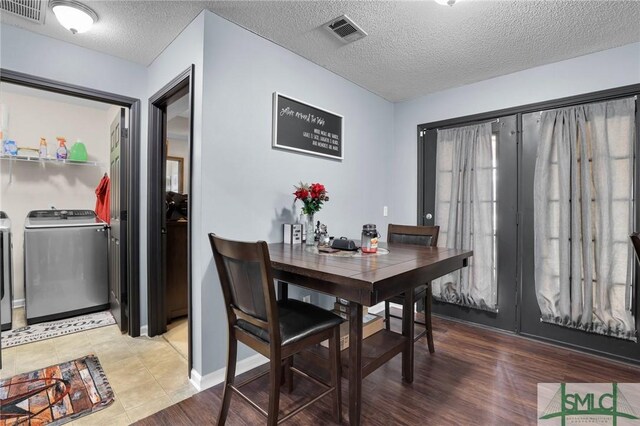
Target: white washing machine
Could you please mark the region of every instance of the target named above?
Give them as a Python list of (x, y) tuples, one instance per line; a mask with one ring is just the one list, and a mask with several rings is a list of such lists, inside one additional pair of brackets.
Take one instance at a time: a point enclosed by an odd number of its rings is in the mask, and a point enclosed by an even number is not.
[(2, 289), (1, 293), (2, 295), (0, 302), (0, 314), (1, 330), (3, 331), (11, 329), (12, 325), (13, 284), (12, 263), (11, 221), (5, 212), (0, 211), (0, 244), (2, 244), (2, 257), (0, 260), (2, 263), (0, 282)]

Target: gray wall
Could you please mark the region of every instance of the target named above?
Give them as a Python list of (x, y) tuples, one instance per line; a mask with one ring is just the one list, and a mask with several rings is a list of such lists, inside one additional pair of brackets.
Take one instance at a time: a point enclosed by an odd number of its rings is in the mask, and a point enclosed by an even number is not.
[(389, 192), (391, 196), (390, 221), (397, 223), (415, 224), (417, 207), (417, 125), (440, 120), (496, 110), (627, 85), (640, 83), (640, 42), (535, 68), (443, 91), (394, 105), (394, 138), (391, 173), (389, 177), (393, 190)]
[[(224, 366), (226, 332), (222, 298), (206, 234), (211, 231), (230, 238), (252, 240), (263, 239), (269, 242), (282, 241), (282, 224), (290, 221), (299, 214), (299, 208), (293, 209), (293, 185), (299, 181), (324, 183), (329, 191), (330, 200), (316, 217), (327, 225), (332, 235), (358, 237), (363, 224), (371, 222), (385, 229), (386, 221), (382, 214), (387, 195), (385, 187), (392, 135), (393, 105), (381, 98), (277, 45), (258, 36), (209, 12), (205, 12), (203, 114), (201, 152), (195, 161), (201, 161), (201, 193), (193, 196), (202, 200), (202, 227), (196, 238), (194, 251), (200, 258), (193, 277), (201, 289), (203, 336), (203, 372), (210, 372)], [(337, 113), (344, 116), (344, 160), (340, 162), (278, 150), (271, 149), (272, 113), (272, 94), (275, 90)], [(242, 349), (239, 358), (246, 357), (250, 351)], [(316, 297), (321, 304), (329, 303)]]
[[(147, 99), (153, 95), (191, 65), (195, 65), (194, 88), (194, 107), (192, 113), (194, 122), (192, 140), (195, 160), (192, 164), (192, 195), (190, 199), (190, 221), (193, 234), (198, 236), (201, 232), (201, 201), (198, 195), (201, 191), (200, 167), (202, 163), (198, 154), (202, 141), (202, 113), (203, 57), (204, 14), (199, 14), (180, 34), (154, 61), (148, 68)], [(193, 354), (194, 368), (201, 373), (201, 358), (202, 325), (200, 321), (200, 288), (194, 272), (192, 297), (193, 303)], [(192, 266), (194, 271), (199, 270), (201, 259), (197, 251), (192, 257)], [(146, 269), (141, 291), (146, 294)], [(147, 305), (142, 306), (143, 318), (147, 318)], [(146, 202), (141, 212), (142, 217), (146, 217)], [(141, 199), (146, 200), (147, 196), (146, 189), (141, 195)], [(144, 168), (146, 174), (146, 162)]]

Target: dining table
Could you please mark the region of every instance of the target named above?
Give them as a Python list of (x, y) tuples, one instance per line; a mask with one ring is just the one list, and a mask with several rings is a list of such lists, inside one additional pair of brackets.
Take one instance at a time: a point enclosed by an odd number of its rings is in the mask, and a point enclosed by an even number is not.
[[(273, 276), (278, 282), (279, 298), (288, 298), (288, 283), (349, 301), (349, 348), (342, 351), (342, 375), (347, 377), (349, 386), (349, 425), (361, 425), (363, 379), (398, 354), (402, 353), (402, 379), (407, 383), (413, 383), (414, 325), (414, 288), (467, 266), (473, 251), (448, 248), (390, 243), (380, 243), (378, 252), (369, 254), (358, 251), (350, 253), (323, 253), (314, 246), (299, 244), (271, 243), (269, 247)], [(383, 329), (363, 340), (363, 306), (371, 307), (399, 294), (405, 294), (402, 318), (402, 334)]]

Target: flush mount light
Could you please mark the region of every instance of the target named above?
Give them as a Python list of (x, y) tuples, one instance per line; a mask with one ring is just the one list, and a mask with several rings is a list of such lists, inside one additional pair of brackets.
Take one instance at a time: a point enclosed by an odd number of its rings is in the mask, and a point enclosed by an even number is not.
[(98, 15), (90, 8), (83, 4), (73, 0), (50, 0), (49, 4), (60, 24), (74, 34), (79, 33), (83, 33), (89, 30), (93, 24), (98, 21)]
[(436, 2), (441, 5), (445, 5), (452, 6), (455, 4), (460, 2), (464, 0), (433, 0)]

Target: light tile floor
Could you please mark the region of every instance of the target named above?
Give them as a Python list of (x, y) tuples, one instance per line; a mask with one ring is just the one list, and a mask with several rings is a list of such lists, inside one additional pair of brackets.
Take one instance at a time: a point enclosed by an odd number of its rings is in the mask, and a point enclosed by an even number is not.
[[(0, 377), (4, 378), (80, 357), (92, 353), (97, 355), (115, 394), (115, 402), (105, 409), (81, 418), (68, 424), (76, 426), (87, 425), (128, 425), (189, 397), (197, 392), (187, 379), (187, 360), (160, 336), (152, 338), (144, 337), (132, 338), (121, 333), (116, 325), (113, 325), (1, 350), (4, 367), (0, 371)], [(16, 327), (20, 326), (20, 316), (25, 314), (14, 311)]]
[(162, 336), (186, 359), (188, 359), (188, 318), (182, 318), (174, 320), (167, 326), (167, 332)]

